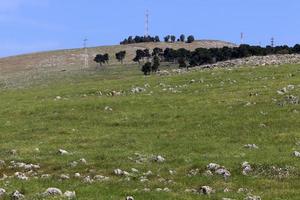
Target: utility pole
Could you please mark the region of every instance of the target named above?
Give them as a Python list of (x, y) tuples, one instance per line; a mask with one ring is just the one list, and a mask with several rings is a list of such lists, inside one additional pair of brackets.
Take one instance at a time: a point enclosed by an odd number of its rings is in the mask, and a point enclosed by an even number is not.
[(147, 8), (145, 16), (145, 37), (148, 37), (149, 35), (149, 11)]
[(83, 41), (84, 51), (84, 69), (88, 68), (89, 66), (89, 57), (88, 53), (87, 44), (88, 39), (86, 37)]
[(244, 34), (245, 33), (241, 32), (240, 37), (241, 44), (244, 44)]
[(275, 40), (273, 36), (271, 39), (271, 47), (274, 47), (275, 45)]

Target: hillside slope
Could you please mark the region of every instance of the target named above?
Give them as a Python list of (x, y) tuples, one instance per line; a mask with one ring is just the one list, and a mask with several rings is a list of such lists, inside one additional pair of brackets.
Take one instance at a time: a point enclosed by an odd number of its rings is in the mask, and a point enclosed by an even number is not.
[[(1, 161), (1, 171), (0, 187), (7, 190), (6, 200), (14, 190), (19, 190), (29, 199), (43, 199), (40, 194), (50, 187), (57, 187), (64, 192), (68, 190), (76, 192), (77, 200), (123, 200), (127, 196), (133, 196), (137, 200), (199, 200), (219, 200), (223, 198), (240, 199), (261, 199), (246, 196), (259, 196), (264, 200), (298, 200), (300, 195), (300, 159), (292, 153), (300, 150), (300, 124), (299, 111), (300, 73), (298, 64), (281, 66), (230, 68), (218, 68), (167, 76), (154, 76), (144, 77), (133, 67), (109, 68), (104, 72), (85, 75), (81, 74), (71, 79), (54, 80), (49, 86), (36, 86), (23, 89), (3, 90), (0, 94), (0, 158), (4, 160), (6, 165)], [(200, 186), (208, 186), (214, 189), (215, 193), (208, 195), (200, 194)], [(212, 166), (206, 167), (211, 163), (216, 163), (222, 166), (214, 170)], [(58, 154), (59, 149), (65, 150), (70, 153)], [(241, 166), (247, 160), (249, 167)], [(8, 177), (1, 179), (5, 173)], [(67, 199), (58, 197), (53, 199)]]
[[(19, 73), (37, 70), (44, 71), (57, 71), (66, 70), (68, 71), (73, 70), (77, 70), (82, 68), (84, 64), (84, 49), (71, 49), (67, 50), (54, 51), (37, 53), (10, 57), (0, 59), (0, 77), (9, 74)], [(227, 42), (211, 40), (203, 40), (199, 41), (195, 41), (193, 44), (188, 44), (179, 42), (175, 43), (143, 43), (126, 45), (106, 46), (90, 48), (88, 50), (90, 61), (90, 67), (96, 67), (96, 64), (92, 61), (96, 54), (101, 53), (109, 53), (111, 59), (110, 61), (110, 65), (119, 64), (115, 58), (115, 53), (124, 50), (128, 53), (127, 54), (124, 63), (131, 63), (137, 49), (142, 49), (146, 48), (151, 49), (157, 47), (165, 49), (167, 47), (176, 49), (181, 48), (185, 48), (191, 50), (201, 47), (206, 48), (229, 46), (229, 47), (234, 46), (234, 44)]]

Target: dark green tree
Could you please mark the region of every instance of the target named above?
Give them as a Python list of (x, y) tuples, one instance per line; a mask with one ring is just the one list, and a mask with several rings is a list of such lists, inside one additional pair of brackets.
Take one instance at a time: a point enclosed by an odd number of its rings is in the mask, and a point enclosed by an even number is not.
[(180, 35), (180, 40), (181, 42), (185, 42), (185, 35), (183, 34)]
[(126, 55), (126, 51), (121, 51), (115, 54), (116, 58), (119, 62), (121, 62), (122, 65), (123, 63), (123, 61)]
[(164, 41), (167, 42), (171, 41), (170, 40), (170, 37), (172, 36), (168, 35), (165, 37), (164, 36)]
[(152, 62), (146, 62), (142, 67), (141, 71), (145, 74), (143, 75), (150, 75), (152, 66), (151, 63)]
[(187, 43), (191, 43), (195, 41), (195, 39), (193, 35), (191, 35), (187, 37)]
[(172, 35), (170, 38), (172, 43), (174, 43), (176, 40), (176, 36)]
[(158, 56), (155, 55), (153, 58), (153, 63), (151, 71), (153, 72), (157, 72), (159, 69), (160, 64), (160, 60)]

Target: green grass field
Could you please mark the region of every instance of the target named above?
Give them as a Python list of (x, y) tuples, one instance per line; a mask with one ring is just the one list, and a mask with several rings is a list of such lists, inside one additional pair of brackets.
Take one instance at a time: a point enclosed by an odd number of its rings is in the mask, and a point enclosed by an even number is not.
[[(286, 95), (278, 95), (276, 91), (291, 84), (296, 88), (288, 93), (298, 97), (300, 90), (300, 65), (289, 66), (251, 67), (206, 70), (171, 76), (156, 76), (144, 77), (135, 67), (115, 67), (94, 73), (72, 76), (53, 81), (47, 85), (37, 85), (22, 89), (0, 90), (0, 159), (6, 160), (6, 166), (1, 167), (1, 173), (10, 176), (21, 169), (9, 169), (9, 161), (19, 161), (27, 163), (40, 164), (36, 177), (46, 174), (52, 175), (49, 179), (36, 178), (29, 175), (28, 181), (9, 178), (0, 182), (0, 186), (7, 190), (7, 199), (14, 190), (22, 191), (28, 199), (43, 199), (39, 194), (43, 192), (49, 187), (57, 187), (63, 191), (74, 190), (78, 200), (93, 200), (102, 199), (121, 200), (128, 196), (133, 196), (137, 199), (221, 199), (225, 197), (235, 199), (244, 199), (248, 193), (237, 193), (238, 188), (247, 188), (251, 194), (260, 196), (264, 200), (296, 200), (300, 198), (300, 158), (293, 157), (292, 152), (300, 150), (300, 130), (299, 105), (288, 104), (280, 106)], [(217, 163), (226, 167), (231, 173), (231, 177), (227, 180), (217, 174), (209, 177), (202, 175), (209, 163)], [(131, 159), (135, 157), (135, 152), (146, 156), (161, 155), (167, 160), (161, 164), (148, 159), (144, 162), (138, 163)], [(111, 177), (108, 181), (90, 183), (84, 183), (82, 178), (73, 178), (76, 171), (84, 177), (98, 175)], [(186, 189), (198, 188), (206, 184), (216, 190), (211, 196), (187, 193)], [(133, 174), (130, 178), (115, 176), (112, 171), (118, 168), (131, 172), (131, 168), (139, 169), (139, 173)], [(254, 170), (247, 176), (242, 175), (241, 162), (248, 161)], [(150, 169), (153, 173), (147, 182), (141, 182), (140, 177)], [(75, 167), (70, 167), (70, 163), (85, 157), (87, 164), (79, 164)], [(134, 87), (146, 88), (145, 92), (134, 94), (130, 91)], [(188, 177), (189, 170), (199, 168), (199, 175)], [(112, 91), (122, 91), (122, 96), (105, 96)], [(243, 146), (248, 143), (257, 145), (260, 149), (248, 149)], [(58, 149), (66, 149), (71, 155), (57, 155)], [(60, 181), (60, 174), (68, 174), (71, 179)], [(170, 192), (157, 192), (156, 188), (170, 188)], [(9, 154), (12, 149), (18, 150), (16, 155)], [(106, 106), (112, 107), (113, 111), (104, 110)], [(176, 170), (175, 174), (171, 175), (168, 170)], [(230, 189), (228, 193), (222, 192), (226, 188)], [(150, 192), (142, 191), (148, 187)], [(56, 100), (57, 95), (62, 99)]]

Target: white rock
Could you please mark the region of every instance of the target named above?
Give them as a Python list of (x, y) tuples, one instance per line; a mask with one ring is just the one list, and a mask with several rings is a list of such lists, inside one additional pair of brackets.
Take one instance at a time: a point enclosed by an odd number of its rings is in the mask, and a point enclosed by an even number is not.
[(82, 158), (78, 161), (81, 162), (83, 164), (87, 164), (87, 163), (86, 159)]
[(248, 196), (243, 200), (261, 200), (261, 197), (259, 196)]
[(253, 149), (259, 149), (259, 147), (255, 144), (247, 144), (243, 146), (246, 148)]
[(113, 111), (113, 109), (111, 107), (107, 106), (106, 106), (104, 110), (107, 111)]
[(86, 176), (83, 180), (84, 183), (86, 183), (90, 184), (94, 182), (93, 179), (92, 180), (90, 176)]
[(202, 186), (199, 191), (201, 194), (209, 195), (213, 193), (214, 193), (214, 191), (211, 187), (207, 186)]
[(131, 168), (131, 171), (134, 173), (139, 173), (139, 170), (135, 169), (136, 168)]
[(296, 157), (300, 157), (300, 152), (296, 151), (294, 151), (293, 155)]
[(2, 188), (0, 188), (0, 198), (1, 198), (6, 194), (6, 190)]
[(11, 196), (12, 200), (18, 200), (23, 199), (26, 197), (24, 195), (17, 190), (13, 192)]
[(125, 200), (134, 200), (134, 197), (130, 196), (127, 196)]
[(160, 163), (165, 162), (165, 158), (160, 155), (159, 155), (155, 157), (154, 160), (155, 161)]
[(63, 149), (59, 149), (58, 152), (60, 155), (69, 155), (71, 154), (67, 151)]
[(247, 162), (246, 161), (242, 163), (243, 172), (242, 170), (243, 175), (248, 175), (248, 172), (249, 174), (252, 170), (252, 169), (251, 165)]
[(74, 176), (76, 178), (80, 178), (81, 176), (81, 174), (79, 173), (75, 173)]
[(25, 180), (25, 181), (29, 179), (25, 174), (20, 172), (16, 172), (15, 175), (16, 178), (20, 180)]
[(43, 194), (47, 196), (61, 196), (62, 195), (62, 191), (61, 190), (57, 188), (52, 187), (47, 189), (46, 190)]
[(76, 192), (74, 191), (66, 191), (63, 196), (68, 199), (75, 199), (76, 197)]
[(61, 174), (60, 177), (62, 180), (66, 180), (70, 179), (69, 175), (63, 174)]
[(123, 176), (124, 174), (123, 170), (119, 169), (115, 169), (114, 172), (115, 175), (119, 176)]
[(209, 163), (211, 164), (207, 165), (207, 167), (209, 170), (213, 170), (214, 171), (218, 169), (219, 167), (220, 169), (220, 165), (215, 163)]
[(100, 175), (96, 175), (95, 177), (94, 175), (94, 180), (99, 181), (105, 181), (109, 180), (109, 177), (104, 176)]

